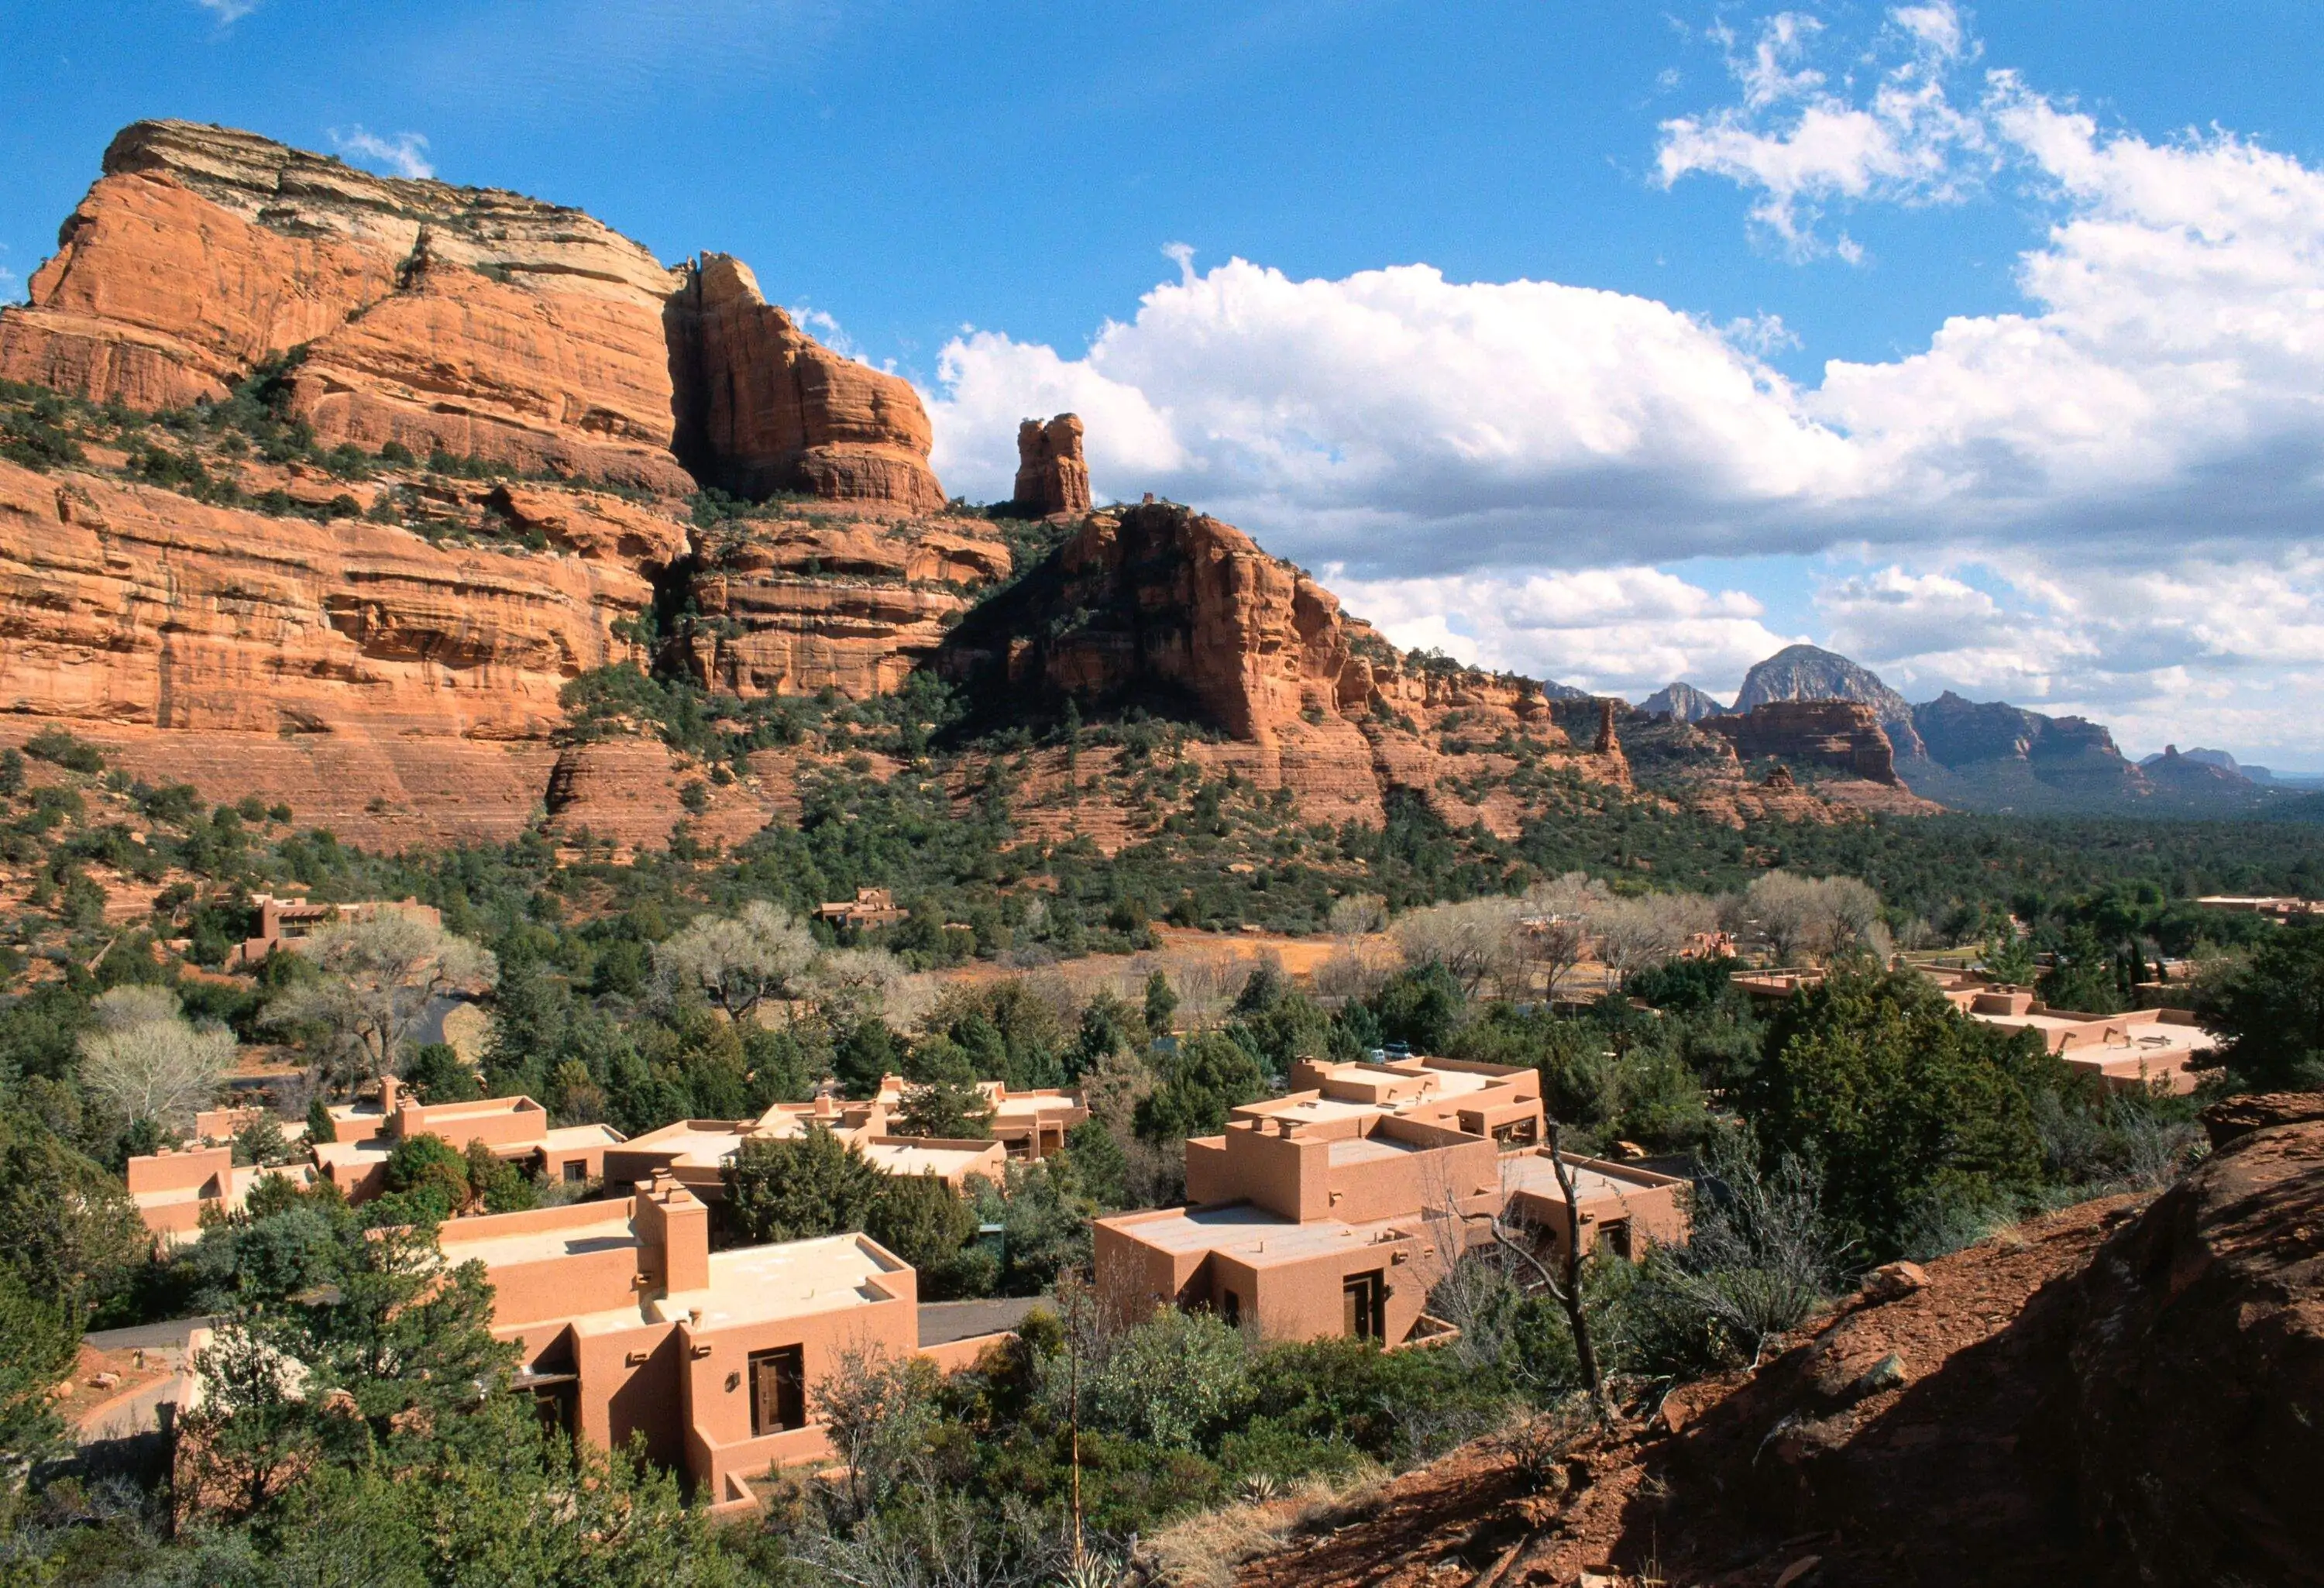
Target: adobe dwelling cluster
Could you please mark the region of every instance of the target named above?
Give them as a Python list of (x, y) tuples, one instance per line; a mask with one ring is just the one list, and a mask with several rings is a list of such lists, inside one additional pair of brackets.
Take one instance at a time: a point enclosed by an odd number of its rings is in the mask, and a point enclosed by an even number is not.
[(1544, 1250), (1563, 1250), (1576, 1238), (1626, 1258), (1686, 1237), (1683, 1179), (1596, 1159), (1566, 1160), (1577, 1182), (1578, 1206), (1570, 1212), (1545, 1149), (1538, 1072), (1432, 1057), (1340, 1065), (1301, 1062), (1289, 1094), (1235, 1109), (1223, 1134), (1186, 1143), (1186, 1206), (1118, 1215), (1095, 1222), (1095, 1258), (1100, 1301), (1115, 1318), (1134, 1322), (1159, 1306), (1208, 1308), (1270, 1339), (1296, 1340), (1346, 1335), (1400, 1347), (1441, 1336), (1447, 1326), (1425, 1313), (1427, 1294), (1465, 1250), (1491, 1239), (1492, 1220), (1528, 1232)]
[(2181, 1096), (2193, 1093), (2201, 1078), (2195, 1072), (2218, 1046), (2218, 1039), (2203, 1028), (2191, 1011), (2153, 1007), (2106, 1016), (2053, 1009), (2042, 1002), (2033, 990), (1990, 983), (1972, 974), (1941, 983), (1949, 1001), (1973, 1019), (2006, 1029), (2035, 1031), (2049, 1052), (2077, 1072), (2089, 1075), (2108, 1091), (2159, 1091)]
[(1001, 1335), (974, 1336), (922, 1349), (916, 1270), (866, 1236), (855, 1233), (713, 1252), (708, 1207), (669, 1176), (656, 1175), (630, 1197), (451, 1221), (441, 1227), (438, 1242), (447, 1265), (481, 1262), (493, 1288), (493, 1334), (521, 1349), (515, 1390), (538, 1400), (544, 1417), (605, 1448), (622, 1449), (641, 1436), (651, 1458), (680, 1473), (715, 1515), (747, 1512), (758, 1505), (750, 1481), (778, 1465), (824, 1460), (833, 1452), (826, 1427), (813, 1417), (814, 1391), (849, 1352), (930, 1359), (943, 1370), (966, 1365)]
[[(432, 1134), (459, 1151), (478, 1141), (495, 1156), (548, 1179), (577, 1183), (602, 1177), (606, 1150), (624, 1140), (619, 1132), (601, 1123), (552, 1128), (546, 1108), (525, 1095), (426, 1105), (411, 1096), (396, 1077), (383, 1078), (377, 1097), (330, 1107), (335, 1140), (308, 1143), (309, 1163), (276, 1167), (235, 1167), (229, 1138), (257, 1111), (246, 1109), (208, 1111), (196, 1119), (203, 1146), (130, 1159), (125, 1168), (129, 1191), (149, 1230), (164, 1244), (198, 1234), (205, 1209), (222, 1214), (239, 1212), (256, 1180), (269, 1174), (284, 1174), (302, 1187), (326, 1179), (353, 1204), (382, 1195), (388, 1159), (399, 1142)], [(284, 1134), (304, 1138), (302, 1122)]]
[[(2178, 1095), (2191, 1094), (2219, 1041), (2190, 1010), (2148, 1007), (2111, 1015), (2053, 1009), (2041, 1002), (2034, 989), (1992, 982), (1983, 974), (1920, 967), (1953, 1006), (1970, 1019), (2005, 1029), (2034, 1031), (2048, 1051), (2074, 1071), (2089, 1076), (2107, 1091), (2159, 1091)], [(1747, 994), (1765, 1003), (1783, 1002), (1797, 992), (1821, 985), (1825, 973), (1813, 968), (1735, 972), (1732, 982)]]
[(854, 1148), (874, 1167), (896, 1175), (933, 1174), (958, 1189), (972, 1175), (1000, 1182), (1010, 1159), (1035, 1160), (1061, 1151), (1067, 1131), (1090, 1117), (1079, 1094), (1057, 1089), (1012, 1093), (998, 1081), (976, 1084), (990, 1114), (989, 1139), (940, 1139), (897, 1133), (908, 1083), (889, 1075), (873, 1099), (847, 1103), (826, 1094), (807, 1103), (778, 1103), (752, 1120), (682, 1120), (640, 1136), (607, 1154), (604, 1171), (609, 1184), (639, 1184), (666, 1174), (706, 1201), (721, 1201), (724, 1196), (723, 1172), (745, 1140), (797, 1139), (819, 1127)]

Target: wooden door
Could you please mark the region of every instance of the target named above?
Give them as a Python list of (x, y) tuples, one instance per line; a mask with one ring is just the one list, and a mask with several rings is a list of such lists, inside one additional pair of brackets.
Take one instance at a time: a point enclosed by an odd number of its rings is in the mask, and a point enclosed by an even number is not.
[(803, 1427), (806, 1424), (803, 1348), (794, 1346), (752, 1353), (749, 1359), (753, 1436)]

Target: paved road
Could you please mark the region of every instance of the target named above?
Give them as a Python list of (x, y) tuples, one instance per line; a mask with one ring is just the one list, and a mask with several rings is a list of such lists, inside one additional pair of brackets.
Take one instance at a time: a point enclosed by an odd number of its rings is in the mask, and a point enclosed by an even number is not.
[(203, 1316), (88, 1334), (83, 1337), (88, 1344), (100, 1350), (183, 1348), (191, 1331), (198, 1326), (213, 1326), (222, 1320), (215, 1316)]
[(989, 1334), (1014, 1331), (1030, 1311), (1047, 1303), (1047, 1297), (1010, 1297), (921, 1304), (918, 1314), (918, 1344), (927, 1347)]

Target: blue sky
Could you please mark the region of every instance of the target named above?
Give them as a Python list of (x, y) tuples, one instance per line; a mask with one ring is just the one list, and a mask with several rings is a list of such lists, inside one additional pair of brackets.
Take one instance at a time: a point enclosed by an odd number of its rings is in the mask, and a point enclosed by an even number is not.
[(2324, 383), (2324, 19), (2306, 3), (1736, 6), (1587, 5), (752, 5), (735, 0), (503, 0), (498, 4), (13, 0), (0, 34), (0, 294), (19, 294), (119, 125), (144, 115), (221, 121), (387, 170), (399, 164), (582, 205), (670, 258), (731, 251), (840, 345), (914, 378), (931, 399), (946, 484), (978, 497), (1004, 494), (1015, 418), (1064, 405), (1084, 411), (1101, 491), (1157, 490), (1213, 508), (1318, 571), (1401, 639), (1638, 696), (1674, 675), (1729, 690), (1752, 659), (1795, 637), (1849, 648), (1916, 699), (1947, 688), (2107, 720), (2133, 751), (2205, 742), (2283, 767), (2324, 768), (2324, 729), (2299, 705), (2324, 678), (2324, 568), (2314, 536), (2324, 424), (2301, 396)]

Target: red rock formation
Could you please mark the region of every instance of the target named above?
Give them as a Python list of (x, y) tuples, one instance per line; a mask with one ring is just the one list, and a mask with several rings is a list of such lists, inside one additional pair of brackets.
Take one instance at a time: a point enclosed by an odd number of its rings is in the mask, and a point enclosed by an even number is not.
[[(952, 648), (948, 666), (961, 677), (999, 664), (1013, 682), (1038, 677), (1060, 693), (1095, 703), (1155, 694), (1189, 697), (1236, 738), (1265, 743), (1304, 714), (1334, 716), (1370, 695), (1370, 671), (1353, 656), (1336, 599), (1297, 570), (1263, 553), (1240, 530), (1174, 503), (1152, 503), (1092, 516), (1046, 568), (983, 611)], [(1061, 629), (1047, 620), (1066, 613), (1080, 619)]]
[(63, 228), (58, 254), (33, 274), (29, 304), (0, 312), (0, 375), (146, 410), (220, 398), (271, 356), (295, 353), (288, 405), (323, 441), (472, 456), (519, 470), (595, 478), (678, 494), (705, 482), (754, 498), (779, 489), (932, 512), (945, 499), (928, 466), (929, 423), (909, 383), (831, 353), (764, 301), (746, 268), (716, 255), (677, 271), (584, 213), (506, 192), (374, 176), (245, 133), (174, 121), (129, 126), (106, 152), (103, 176)]
[(1083, 447), (1084, 425), (1074, 413), (1056, 415), (1046, 423), (1031, 419), (1021, 422), (1018, 440), (1020, 464), (1015, 479), (1014, 502), (1019, 511), (1036, 516), (1074, 515), (1089, 512), (1093, 503)]
[(78, 474), (40, 475), (0, 461), (0, 698), (18, 739), (59, 720), (110, 749), (122, 767), (158, 781), (194, 780), (214, 798), (256, 791), (353, 840), (389, 844), (514, 834), (531, 818), (553, 754), (549, 737), (563, 722), (558, 689), (578, 672), (637, 655), (612, 627), (650, 605), (652, 586), (627, 562), (437, 545), (401, 529), (343, 519), (327, 524), (202, 505), (173, 494)]
[(815, 693), (828, 687), (858, 700), (899, 688), (913, 669), (934, 656), (948, 628), (973, 605), (973, 588), (1006, 576), (1013, 566), (1008, 546), (982, 533), (979, 520), (892, 524), (809, 512), (794, 517), (733, 521), (707, 539), (690, 587), (695, 605), (706, 619), (690, 640), (693, 670), (701, 680), (745, 697)]
[(2094, 1555), (2114, 1571), (2100, 1580), (2181, 1583), (2311, 1582), (2324, 1553), (2324, 1518), (2312, 1499), (2324, 1477), (2324, 1430), (2315, 1413), (2324, 1403), (2324, 1124), (2315, 1095), (2250, 1099), (2223, 1122), (2215, 1152), (2100, 1251), (2071, 1296), (2074, 1327), (2047, 1436), (2076, 1480), (2076, 1506)]
[(946, 500), (927, 463), (933, 431), (910, 383), (833, 353), (802, 332), (781, 308), (767, 303), (751, 271), (738, 261), (714, 253), (690, 269), (667, 309), (668, 339), (678, 407), (677, 451), (703, 482), (755, 500), (776, 491), (805, 491), (825, 499), (891, 503), (917, 512), (940, 510)]
[(1872, 707), (1853, 702), (1831, 700), (1768, 701), (1746, 713), (1707, 718), (1698, 726), (1728, 738), (1744, 760), (1771, 755), (1791, 762), (1809, 762), (1837, 768), (1881, 785), (1902, 787), (1895, 769), (1891, 745)]

